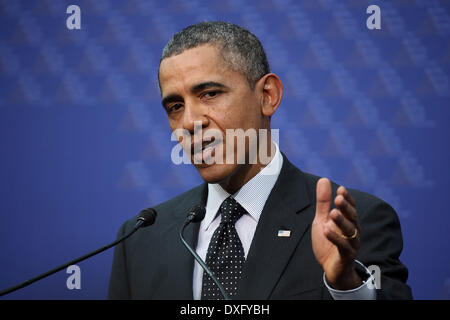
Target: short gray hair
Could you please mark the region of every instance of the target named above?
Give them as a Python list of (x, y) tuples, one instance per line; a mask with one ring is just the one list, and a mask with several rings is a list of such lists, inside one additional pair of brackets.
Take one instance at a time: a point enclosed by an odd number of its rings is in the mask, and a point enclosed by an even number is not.
[(187, 27), (174, 35), (168, 42), (163, 50), (160, 62), (164, 59), (172, 56), (180, 54), (184, 51), (205, 44), (209, 44), (218, 46), (223, 60), (228, 64), (230, 68), (241, 73), (246, 77), (249, 84), (252, 89), (258, 80), (270, 71), (269, 64), (263, 46), (257, 37), (247, 30), (237, 25), (225, 22), (214, 21), (212, 22), (201, 22)]

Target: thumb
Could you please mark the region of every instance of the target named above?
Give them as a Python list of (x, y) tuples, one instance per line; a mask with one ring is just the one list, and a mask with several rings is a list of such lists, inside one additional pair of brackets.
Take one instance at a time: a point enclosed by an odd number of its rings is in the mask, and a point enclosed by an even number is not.
[(317, 199), (316, 208), (316, 218), (321, 219), (327, 219), (330, 211), (331, 205), (331, 200), (332, 194), (330, 181), (326, 178), (322, 178), (318, 180), (316, 190), (316, 201)]

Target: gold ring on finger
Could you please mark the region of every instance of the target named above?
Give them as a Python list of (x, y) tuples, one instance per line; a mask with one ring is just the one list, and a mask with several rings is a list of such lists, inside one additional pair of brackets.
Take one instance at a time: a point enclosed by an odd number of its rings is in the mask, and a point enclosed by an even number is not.
[(355, 239), (358, 233), (358, 231), (356, 227), (355, 230), (353, 234), (354, 235), (349, 236), (341, 235), (340, 236), (345, 239)]

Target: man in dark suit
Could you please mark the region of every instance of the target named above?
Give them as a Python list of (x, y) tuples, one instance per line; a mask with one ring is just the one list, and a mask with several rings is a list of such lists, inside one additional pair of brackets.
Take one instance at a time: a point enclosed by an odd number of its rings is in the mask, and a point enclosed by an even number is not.
[[(173, 132), (180, 130), (184, 132), (179, 141), (204, 180), (204, 184), (155, 207), (158, 217), (154, 226), (142, 230), (116, 247), (109, 289), (109, 299), (215, 299), (220, 297), (216, 287), (180, 242), (178, 233), (186, 218), (187, 213), (194, 205), (203, 204), (206, 208), (206, 215), (202, 222), (187, 229), (186, 238), (212, 269), (233, 299), (340, 299), (411, 298), (411, 290), (406, 284), (407, 270), (398, 259), (403, 246), (398, 216), (388, 204), (368, 194), (336, 185), (328, 180), (304, 173), (291, 164), (272, 139), (270, 132), (255, 139), (244, 138), (243, 152), (239, 154), (239, 137), (226, 135), (227, 130), (240, 130), (245, 133), (270, 129), (270, 119), (281, 102), (283, 88), (280, 79), (270, 71), (264, 50), (257, 38), (245, 29), (227, 23), (212, 22), (193, 25), (174, 35), (163, 51), (158, 75), (163, 105)], [(376, 266), (379, 271), (376, 290), (365, 266)], [(136, 220), (132, 219), (121, 226), (119, 236), (131, 230)], [(205, 139), (198, 130), (219, 132), (213, 139)], [(199, 141), (200, 147), (193, 148), (192, 140)], [(268, 161), (263, 161), (264, 151), (268, 156)]]

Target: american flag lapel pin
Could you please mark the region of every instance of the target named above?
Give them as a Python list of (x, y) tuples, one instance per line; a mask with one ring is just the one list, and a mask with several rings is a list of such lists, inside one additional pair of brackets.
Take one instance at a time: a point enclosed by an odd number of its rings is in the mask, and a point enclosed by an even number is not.
[(278, 237), (290, 237), (291, 231), (289, 230), (282, 230), (284, 229), (278, 231)]

